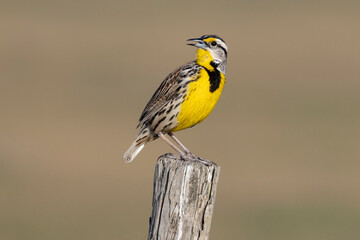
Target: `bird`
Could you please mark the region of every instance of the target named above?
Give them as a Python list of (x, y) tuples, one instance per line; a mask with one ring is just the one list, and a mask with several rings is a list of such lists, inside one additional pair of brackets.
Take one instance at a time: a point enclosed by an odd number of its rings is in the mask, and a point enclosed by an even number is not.
[(187, 63), (179, 67), (169, 74), (161, 83), (145, 107), (140, 117), (138, 125), (139, 133), (129, 148), (122, 157), (127, 162), (131, 162), (135, 158), (148, 142), (161, 138), (173, 148), (184, 159), (200, 159), (191, 152), (175, 137), (174, 132), (193, 127), (207, 118), (214, 108), (218, 101), (223, 90), (226, 79), (225, 75), (226, 71), (228, 48), (224, 40), (216, 35), (209, 34), (196, 38), (191, 38), (187, 40), (187, 44), (197, 48), (196, 60)]

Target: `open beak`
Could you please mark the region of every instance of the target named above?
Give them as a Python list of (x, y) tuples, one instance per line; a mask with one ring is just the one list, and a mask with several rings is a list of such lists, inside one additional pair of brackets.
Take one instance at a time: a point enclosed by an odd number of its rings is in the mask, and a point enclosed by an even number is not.
[(192, 41), (186, 44), (189, 44), (187, 45), (198, 47), (196, 48), (206, 49), (207, 45), (205, 41), (204, 41), (200, 38), (193, 38), (186, 40), (188, 41)]

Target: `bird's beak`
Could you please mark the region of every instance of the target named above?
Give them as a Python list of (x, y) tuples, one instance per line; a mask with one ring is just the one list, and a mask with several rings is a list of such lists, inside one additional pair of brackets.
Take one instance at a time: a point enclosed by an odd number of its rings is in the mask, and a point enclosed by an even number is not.
[(193, 38), (186, 40), (189, 41), (193, 41), (186, 44), (189, 44), (187, 45), (198, 47), (196, 48), (206, 49), (207, 45), (205, 41), (204, 41), (200, 38)]

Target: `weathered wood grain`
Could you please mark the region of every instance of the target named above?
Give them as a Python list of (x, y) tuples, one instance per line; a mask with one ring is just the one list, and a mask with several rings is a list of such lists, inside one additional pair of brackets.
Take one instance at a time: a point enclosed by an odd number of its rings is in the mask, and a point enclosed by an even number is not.
[(154, 186), (152, 208), (153, 206), (150, 222), (148, 240), (205, 240), (209, 238), (210, 226), (215, 202), (216, 190), (220, 168), (215, 164), (206, 164), (196, 161), (185, 161), (171, 154), (166, 154), (159, 158), (156, 165), (154, 177)]

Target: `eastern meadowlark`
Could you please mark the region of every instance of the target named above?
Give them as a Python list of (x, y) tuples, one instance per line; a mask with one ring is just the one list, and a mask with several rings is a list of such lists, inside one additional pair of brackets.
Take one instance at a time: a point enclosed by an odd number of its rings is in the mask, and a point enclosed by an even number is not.
[[(195, 61), (188, 62), (175, 70), (166, 77), (147, 104), (140, 118), (138, 126), (140, 130), (135, 140), (123, 156), (124, 161), (131, 162), (143, 148), (147, 142), (154, 140), (160, 137), (182, 156), (195, 157), (173, 134), (173, 132), (189, 128), (203, 121), (211, 112), (218, 101), (223, 89), (225, 82), (225, 76), (227, 60), (227, 47), (223, 39), (215, 35), (205, 35), (199, 38), (188, 39), (188, 45), (197, 47), (197, 56)], [(178, 146), (166, 138), (165, 134), (169, 135)]]

